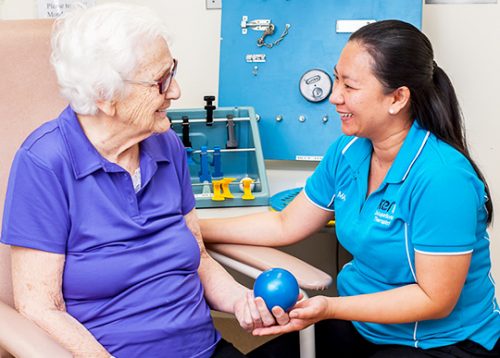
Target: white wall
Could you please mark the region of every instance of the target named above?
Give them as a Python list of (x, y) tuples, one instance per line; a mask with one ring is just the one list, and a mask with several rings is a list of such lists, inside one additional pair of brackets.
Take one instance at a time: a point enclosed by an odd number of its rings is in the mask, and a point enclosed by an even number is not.
[[(500, 61), (500, 4), (485, 4), (481, 5), (424, 5), (423, 20), (423, 29), (434, 45), (436, 62), (448, 73), (454, 84), (466, 121), (466, 126), (471, 153), (485, 175), (490, 187), (496, 216), (496, 224), (490, 230), (493, 265), (493, 275), (500, 283), (500, 147), (499, 143), (500, 127)], [(497, 285), (497, 297), (500, 297), (500, 285)]]
[[(204, 106), (203, 95), (217, 95), (218, 84), (219, 56), (220, 10), (205, 10), (205, 0), (123, 0), (119, 2), (141, 4), (149, 6), (164, 18), (171, 32), (172, 44), (171, 49), (174, 55), (179, 61), (177, 79), (181, 86), (182, 94), (181, 98), (173, 104), (173, 108), (187, 108), (200, 107)], [(7, 19), (37, 18), (37, 0), (0, 0), (0, 18)], [(113, 2), (104, 0), (96, 0), (96, 4)]]
[[(491, 188), (499, 222), (500, 218), (500, 150), (498, 136), (500, 132), (499, 104), (500, 98), (500, 5), (490, 4), (486, 5), (424, 5), (423, 20), (423, 30), (429, 37), (434, 45), (437, 63), (446, 70), (454, 82), (466, 119), (466, 125), (472, 154), (484, 172)], [(220, 10), (205, 10), (205, 0), (147, 0), (143, 1), (121, 1), (149, 5), (160, 13), (169, 24), (174, 40), (172, 48), (174, 55), (180, 60), (178, 79), (183, 89), (183, 95), (174, 107), (199, 107), (203, 105), (202, 96), (209, 94), (217, 95), (218, 77), (220, 19)], [(0, 0), (0, 17), (7, 19), (34, 18), (36, 14), (36, 0)], [(494, 267), (492, 272), (500, 283), (500, 231), (498, 222), (491, 230), (492, 254)], [(110, 1), (97, 0), (98, 4)], [(500, 287), (497, 292), (500, 298)]]

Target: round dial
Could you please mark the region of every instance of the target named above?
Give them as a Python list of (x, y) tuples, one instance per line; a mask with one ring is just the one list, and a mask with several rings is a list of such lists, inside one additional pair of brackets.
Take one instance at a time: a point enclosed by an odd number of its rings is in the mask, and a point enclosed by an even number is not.
[(322, 101), (327, 98), (330, 94), (332, 89), (332, 82), (331, 78), (325, 71), (318, 69), (312, 69), (303, 74), (300, 80), (299, 85), (302, 96), (311, 102), (318, 102)]

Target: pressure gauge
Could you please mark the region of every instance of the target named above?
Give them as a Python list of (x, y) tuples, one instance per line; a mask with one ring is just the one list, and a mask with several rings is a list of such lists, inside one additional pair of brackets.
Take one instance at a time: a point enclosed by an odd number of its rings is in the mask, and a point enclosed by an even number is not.
[(322, 101), (327, 98), (330, 94), (332, 89), (332, 82), (331, 78), (325, 71), (318, 69), (312, 69), (303, 74), (300, 80), (299, 86), (302, 96), (306, 99), (311, 102), (318, 102)]

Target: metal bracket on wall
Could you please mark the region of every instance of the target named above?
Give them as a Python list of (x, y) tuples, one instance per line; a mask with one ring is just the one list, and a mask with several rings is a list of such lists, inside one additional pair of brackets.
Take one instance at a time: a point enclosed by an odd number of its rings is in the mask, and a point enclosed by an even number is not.
[(256, 31), (268, 31), (269, 26), (270, 27), (274, 27), (274, 25), (272, 24), (270, 19), (260, 19), (248, 21), (248, 16), (243, 16), (240, 25), (242, 30), (242, 34), (247, 34), (248, 28), (250, 28)]
[(240, 24), (242, 34), (246, 35), (248, 32), (248, 27), (256, 31), (263, 31), (262, 35), (257, 41), (257, 46), (260, 47), (264, 46), (268, 48), (271, 48), (277, 45), (288, 35), (288, 31), (291, 26), (290, 24), (286, 24), (283, 32), (279, 38), (275, 41), (271, 43), (266, 43), (265, 40), (266, 36), (273, 35), (275, 30), (275, 26), (270, 19), (260, 19), (248, 21), (248, 16), (242, 16), (242, 20)]

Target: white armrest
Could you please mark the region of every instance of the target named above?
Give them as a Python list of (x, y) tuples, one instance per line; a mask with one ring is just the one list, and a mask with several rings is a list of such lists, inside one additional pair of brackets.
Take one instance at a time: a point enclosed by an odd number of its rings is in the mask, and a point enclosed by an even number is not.
[(332, 282), (332, 277), (324, 272), (301, 260), (295, 257), (274, 248), (250, 245), (232, 244), (206, 244), (207, 248), (210, 254), (217, 260), (222, 263), (251, 277), (256, 278), (261, 272), (274, 267), (278, 267), (286, 269), (294, 274), (301, 288), (315, 290), (325, 290)]
[(46, 333), (34, 323), (24, 317), (11, 307), (0, 301), (0, 346), (5, 349), (14, 356), (20, 358), (44, 358), (48, 357), (55, 358), (69, 358), (73, 356), (55, 341)]

